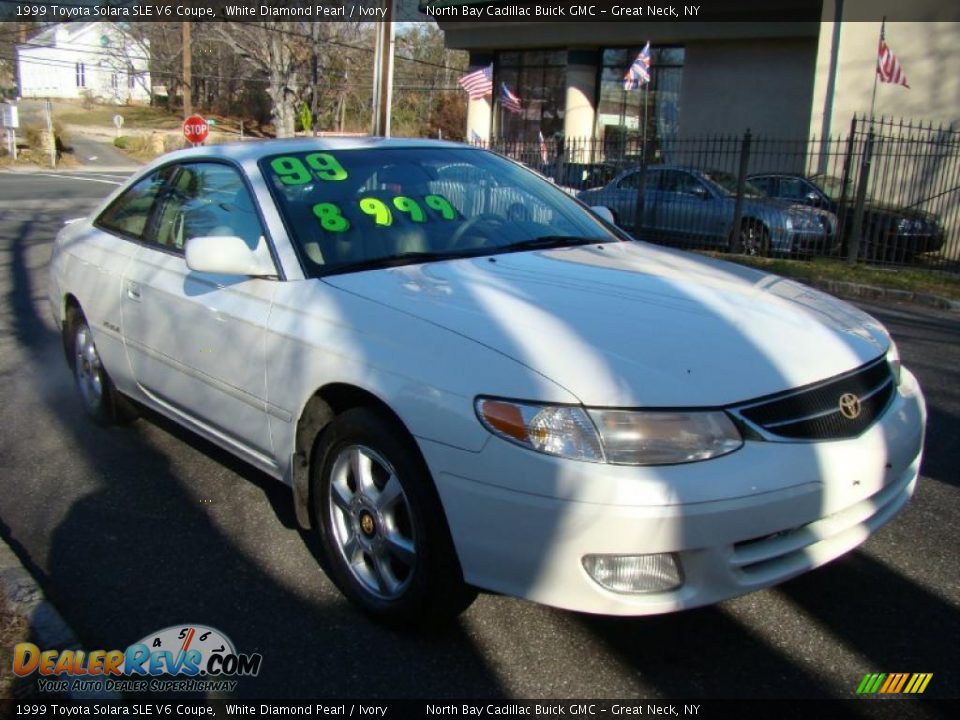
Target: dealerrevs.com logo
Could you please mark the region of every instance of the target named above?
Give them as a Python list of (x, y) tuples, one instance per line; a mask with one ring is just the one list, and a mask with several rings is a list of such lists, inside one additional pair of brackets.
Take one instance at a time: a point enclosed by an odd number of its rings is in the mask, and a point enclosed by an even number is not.
[(61, 650), (43, 650), (31, 643), (19, 643), (14, 650), (13, 673), (22, 678), (38, 673), (38, 688), (41, 692), (112, 691), (122, 692), (137, 691), (185, 692), (206, 691), (233, 691), (238, 683), (233, 678), (240, 676), (252, 677), (259, 674), (263, 655), (238, 653), (230, 639), (216, 628), (195, 624), (168, 627), (148, 635), (125, 650)]

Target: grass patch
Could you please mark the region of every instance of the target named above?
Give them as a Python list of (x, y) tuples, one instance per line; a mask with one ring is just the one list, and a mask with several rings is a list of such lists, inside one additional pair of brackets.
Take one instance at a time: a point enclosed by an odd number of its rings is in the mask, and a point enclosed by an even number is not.
[(123, 129), (175, 129), (181, 125), (182, 119), (179, 115), (168, 112), (162, 108), (147, 106), (136, 106), (98, 105), (88, 110), (80, 107), (62, 106), (55, 111), (55, 119), (62, 123), (79, 126), (113, 126), (114, 115), (121, 115), (124, 120)]
[(810, 260), (796, 260), (754, 257), (716, 253), (705, 253), (714, 257), (803, 281), (841, 281), (920, 293), (927, 293), (960, 300), (960, 275), (928, 268), (884, 268), (862, 264), (849, 265), (846, 261), (826, 258), (817, 258)]

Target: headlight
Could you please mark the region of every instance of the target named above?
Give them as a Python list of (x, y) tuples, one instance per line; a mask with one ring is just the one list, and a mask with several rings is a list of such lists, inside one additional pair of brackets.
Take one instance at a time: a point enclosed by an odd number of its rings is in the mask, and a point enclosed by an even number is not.
[(905, 217), (900, 219), (897, 225), (897, 231), (900, 233), (918, 233), (931, 232), (933, 228), (931, 223), (921, 218), (911, 218)]
[(890, 346), (887, 352), (886, 359), (894, 376), (895, 384), (899, 387), (901, 379), (901, 371), (902, 367), (898, 349), (892, 338), (890, 341)]
[(573, 406), (553, 406), (494, 399), (480, 398), (475, 403), (477, 415), (484, 426), (499, 437), (543, 453), (574, 459), (628, 465), (659, 465), (695, 462), (727, 454), (741, 448), (743, 440), (735, 425), (725, 413), (717, 411), (642, 411), (585, 409)]
[(643, 465), (657, 465), (695, 462), (721, 456), (739, 449), (743, 443), (742, 437), (731, 419), (723, 412), (588, 410), (598, 429), (607, 460), (610, 464)]
[(809, 212), (789, 212), (786, 217), (785, 226), (787, 230), (812, 231), (822, 231), (824, 228), (823, 222), (819, 216)]

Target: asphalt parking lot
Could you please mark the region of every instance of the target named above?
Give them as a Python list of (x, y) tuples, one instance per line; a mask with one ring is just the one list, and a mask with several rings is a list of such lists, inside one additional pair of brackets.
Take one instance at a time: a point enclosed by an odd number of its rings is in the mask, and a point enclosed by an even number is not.
[(124, 648), (155, 630), (179, 623), (200, 623), (222, 629), (242, 652), (263, 653), (262, 673), (239, 682), (238, 696), (288, 698), (324, 697), (539, 698), (850, 697), (868, 672), (932, 672), (927, 697), (960, 697), (957, 644), (960, 634), (960, 575), (958, 571), (960, 512), (960, 314), (908, 307), (864, 306), (889, 325), (905, 362), (920, 378), (930, 406), (927, 452), (917, 496), (902, 515), (856, 552), (784, 585), (711, 607), (668, 616), (633, 619), (600, 618), (558, 611), (509, 598), (483, 594), (454, 626), (426, 635), (398, 634), (369, 623), (343, 600), (315, 561), (316, 540), (297, 529), (288, 489), (162, 419), (145, 418), (123, 428), (103, 429), (88, 421), (75, 395), (46, 301), (46, 270), (52, 238), (65, 219), (81, 215), (120, 181), (121, 175), (101, 172), (61, 176), (0, 174), (0, 532), (34, 574), (88, 649)]

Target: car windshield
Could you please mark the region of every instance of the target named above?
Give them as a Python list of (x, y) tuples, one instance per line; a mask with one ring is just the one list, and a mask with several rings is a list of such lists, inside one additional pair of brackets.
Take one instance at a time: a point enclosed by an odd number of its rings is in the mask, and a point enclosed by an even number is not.
[(336, 150), (279, 154), (264, 158), (259, 163), (292, 238), (297, 244), (307, 272), (314, 276), (477, 255), (619, 240), (618, 235), (571, 198), (531, 172), (493, 153), (469, 148), (446, 147)]
[[(714, 170), (702, 172), (702, 175), (720, 189), (725, 194), (729, 196), (735, 196), (737, 192), (738, 181), (737, 176), (727, 172)], [(744, 192), (745, 196), (758, 197), (764, 197), (763, 191), (749, 181), (745, 181), (744, 188)]]

